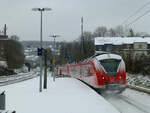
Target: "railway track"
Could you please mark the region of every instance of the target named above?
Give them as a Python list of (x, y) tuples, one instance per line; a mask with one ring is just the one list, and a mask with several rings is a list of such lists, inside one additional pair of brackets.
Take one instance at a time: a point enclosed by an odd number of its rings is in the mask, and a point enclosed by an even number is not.
[(15, 83), (23, 81), (34, 78), (35, 77), (38, 75), (38, 72), (32, 72), (28, 73), (23, 73), (15, 75), (7, 76), (1, 76), (0, 79), (0, 86), (3, 86)]
[(150, 106), (145, 103), (145, 104), (142, 103), (136, 100), (131, 97), (127, 96), (122, 93), (123, 94), (111, 95), (105, 95), (105, 96), (103, 95), (104, 98), (109, 102), (117, 109), (119, 109), (117, 110), (121, 112), (119, 113), (150, 113)]
[(111, 105), (112, 103), (112, 107), (113, 106), (121, 113), (150, 113), (150, 106), (148, 106), (137, 101), (133, 99), (132, 98), (125, 95), (124, 94), (124, 93), (119, 94), (113, 93), (113, 94), (109, 92), (110, 93), (101, 93), (98, 91), (94, 89), (87, 84), (85, 85), (87, 85), (92, 89), (96, 91), (99, 95), (103, 96)]
[(127, 88), (128, 88), (142, 92), (149, 94), (150, 94), (150, 89), (141, 87), (140, 86), (130, 85), (132, 84), (127, 84)]

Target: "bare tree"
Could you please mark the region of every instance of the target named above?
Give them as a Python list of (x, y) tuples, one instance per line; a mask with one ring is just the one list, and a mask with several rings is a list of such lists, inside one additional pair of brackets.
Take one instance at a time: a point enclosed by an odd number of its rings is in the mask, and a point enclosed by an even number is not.
[(107, 33), (107, 36), (114, 37), (116, 36), (116, 33), (114, 29), (112, 28), (110, 28)]
[(100, 26), (102, 27), (97, 27), (93, 34), (95, 38), (96, 37), (105, 37), (105, 36), (107, 32), (107, 28), (104, 26)]
[(135, 34), (132, 28), (129, 30), (129, 35), (130, 37), (134, 37), (135, 35)]
[(137, 37), (149, 37), (150, 35), (150, 34), (149, 34), (145, 32), (136, 32), (135, 35)]
[(115, 29), (116, 36), (124, 36), (125, 34), (124, 35), (124, 30), (123, 26), (117, 26)]
[(6, 51), (6, 55), (8, 68), (13, 69), (21, 68), (23, 66), (25, 57), (24, 54), (24, 49), (21, 43), (15, 40), (8, 40), (6, 44), (5, 45)]
[(19, 41), (19, 37), (16, 35), (12, 35), (10, 38), (10, 39)]
[(94, 53), (94, 37), (91, 32), (85, 31), (84, 34), (84, 51), (85, 49), (84, 58), (86, 58), (92, 56)]

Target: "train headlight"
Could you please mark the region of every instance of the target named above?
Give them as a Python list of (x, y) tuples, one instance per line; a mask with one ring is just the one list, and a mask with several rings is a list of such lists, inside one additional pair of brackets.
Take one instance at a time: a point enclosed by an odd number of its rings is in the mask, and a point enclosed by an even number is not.
[(120, 77), (119, 75), (119, 79), (122, 79), (121, 75)]
[(123, 82), (121, 74), (119, 77), (119, 83), (122, 84)]

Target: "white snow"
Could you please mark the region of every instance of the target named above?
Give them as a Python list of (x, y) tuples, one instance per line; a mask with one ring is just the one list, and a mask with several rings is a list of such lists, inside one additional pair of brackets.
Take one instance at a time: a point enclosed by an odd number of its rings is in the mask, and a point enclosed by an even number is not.
[(145, 111), (147, 108), (150, 112), (150, 101), (149, 101), (150, 99), (150, 95), (149, 95), (145, 93), (140, 92), (133, 90), (129, 89), (125, 89), (127, 90), (121, 95), (123, 95), (131, 99), (132, 99), (133, 103), (135, 100), (135, 104), (137, 104), (141, 105), (142, 108), (144, 106)]
[(95, 45), (99, 45), (110, 44), (116, 45), (127, 44), (133, 44), (135, 42), (145, 42), (149, 44), (150, 44), (150, 37), (143, 37), (145, 38), (139, 37), (96, 37), (95, 40)]
[(48, 89), (42, 91), (44, 92), (40, 93), (39, 92), (39, 77), (30, 80), (10, 85), (1, 87), (0, 92), (5, 90), (6, 92), (6, 109), (9, 110), (16, 110), (17, 113), (119, 113), (116, 109), (101, 96), (97, 94), (97, 93), (81, 82), (75, 79), (71, 78), (57, 78), (55, 82), (53, 82), (51, 77), (48, 77)]
[(144, 75), (146, 76), (139, 74), (131, 74), (127, 73), (127, 80), (128, 84), (134, 85), (147, 88), (150, 88), (150, 76), (148, 75)]
[(103, 54), (95, 57), (97, 58), (95, 59), (99, 60), (112, 59), (118, 59), (118, 60), (122, 59), (121, 56), (114, 54)]
[(23, 67), (18, 69), (13, 70), (16, 72), (14, 73), (23, 73), (21, 72), (26, 73), (28, 72), (28, 70), (27, 66), (23, 65)]
[(150, 113), (150, 103), (149, 98), (150, 100), (150, 95), (136, 91), (130, 89), (126, 89), (122, 94), (118, 95), (105, 96), (106, 99), (115, 107), (122, 113)]
[(29, 55), (25, 57), (27, 60), (36, 61), (38, 61), (36, 60), (40, 57), (34, 55), (30, 55), (29, 57)]
[(6, 61), (0, 61), (0, 66), (6, 68), (7, 66), (7, 65)]

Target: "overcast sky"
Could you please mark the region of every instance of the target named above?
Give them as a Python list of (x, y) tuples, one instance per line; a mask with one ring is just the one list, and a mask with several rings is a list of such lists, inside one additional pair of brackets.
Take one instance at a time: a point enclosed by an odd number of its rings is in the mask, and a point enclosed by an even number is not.
[[(40, 38), (40, 14), (41, 13), (32, 11), (31, 9), (35, 7), (48, 7), (52, 8), (52, 11), (44, 12), (43, 13), (43, 40), (53, 40), (50, 38), (48, 38), (48, 36), (54, 34), (58, 34), (62, 36), (56, 40), (63, 40), (70, 41), (74, 40), (78, 38), (80, 34), (80, 19), (83, 15), (84, 19), (84, 30), (89, 31), (93, 31), (95, 30), (97, 26), (104, 26), (109, 27), (107, 28), (118, 26), (116, 25), (121, 25), (124, 20), (130, 15), (133, 13), (143, 5), (149, 1), (150, 0), (0, 0), (0, 29), (1, 31), (5, 23), (6, 25), (7, 23), (7, 32), (9, 36), (15, 34), (19, 36), (21, 41), (22, 40), (39, 40)], [(131, 27), (136, 29), (138, 31), (144, 31), (150, 33), (150, 14), (148, 14), (142, 18), (132, 25)], [(140, 13), (139, 11), (139, 15), (150, 9), (150, 5), (147, 5)]]

